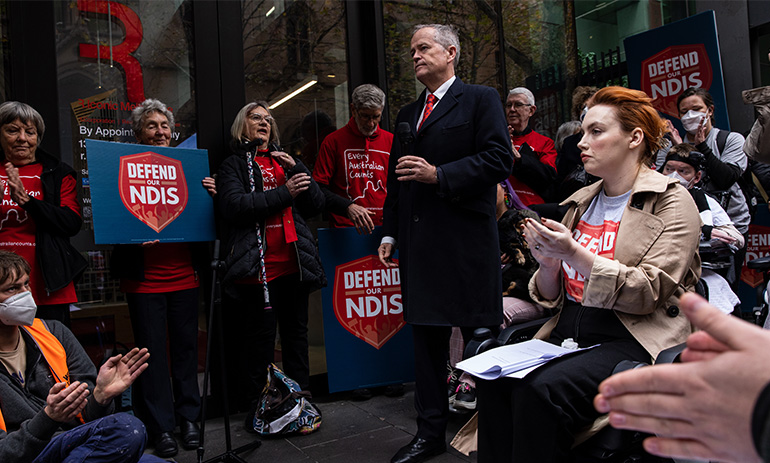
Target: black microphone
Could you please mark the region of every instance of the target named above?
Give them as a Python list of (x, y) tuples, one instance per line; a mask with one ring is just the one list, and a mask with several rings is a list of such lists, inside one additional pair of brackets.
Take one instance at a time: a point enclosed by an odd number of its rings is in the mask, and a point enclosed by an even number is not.
[(400, 122), (397, 127), (397, 132), (401, 145), (401, 155), (404, 156), (412, 155), (412, 145), (414, 141), (414, 136), (411, 130), (410, 124), (407, 122)]

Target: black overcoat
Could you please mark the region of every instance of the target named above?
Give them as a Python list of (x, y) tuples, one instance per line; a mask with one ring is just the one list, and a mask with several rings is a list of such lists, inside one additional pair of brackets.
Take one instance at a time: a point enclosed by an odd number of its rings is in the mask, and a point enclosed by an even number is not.
[(419, 131), (415, 131), (426, 97), (424, 91), (418, 100), (402, 108), (396, 122), (408, 122), (415, 138), (412, 153), (439, 167), (439, 185), (398, 181), (395, 168), (402, 153), (399, 136), (394, 137), (389, 164), (388, 193), (385, 203), (383, 234), (397, 239), (405, 320), (412, 324), (447, 326), (494, 326), (502, 321), (500, 255), (495, 214), (496, 184), (510, 176), (513, 163), (511, 143), (500, 97), (493, 88), (465, 84), (457, 78)]

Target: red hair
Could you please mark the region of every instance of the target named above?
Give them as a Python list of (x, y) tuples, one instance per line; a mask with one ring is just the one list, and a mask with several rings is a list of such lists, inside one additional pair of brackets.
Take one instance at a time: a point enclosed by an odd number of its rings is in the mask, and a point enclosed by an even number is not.
[(644, 152), (640, 160), (641, 164), (648, 164), (652, 161), (655, 154), (662, 146), (662, 138), (666, 129), (665, 123), (659, 116), (657, 111), (652, 105), (652, 99), (644, 92), (616, 86), (602, 88), (587, 101), (588, 108), (597, 105), (613, 106), (615, 114), (625, 132), (631, 132), (636, 128), (641, 129), (644, 135), (645, 147)]

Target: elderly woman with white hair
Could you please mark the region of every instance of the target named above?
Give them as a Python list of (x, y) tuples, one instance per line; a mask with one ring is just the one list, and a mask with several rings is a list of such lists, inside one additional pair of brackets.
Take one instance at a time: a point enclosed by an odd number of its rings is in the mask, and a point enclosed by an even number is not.
[(308, 297), (310, 292), (323, 286), (326, 282), (314, 238), (304, 218), (319, 214), (324, 205), (324, 195), (302, 162), (279, 148), (278, 126), (266, 102), (257, 101), (245, 105), (237, 114), (231, 129), (233, 154), (225, 159), (219, 169), (217, 183), (219, 211), (223, 219), (222, 232), (224, 264), (223, 288), (226, 296), (223, 312), (228, 331), (226, 344), (231, 396), (246, 401), (237, 405), (252, 408), (246, 418), (247, 429), (253, 430), (253, 412), (266, 379), (267, 367), (274, 359), (276, 324), (280, 330), (282, 361), (284, 372), (305, 390), (309, 387), (308, 333)]
[[(112, 259), (112, 274), (120, 279), (120, 290), (126, 294), (136, 346), (148, 348), (152, 355), (148, 363), (149, 367), (136, 383), (135, 397), (136, 411), (145, 424), (158, 456), (166, 458), (179, 452), (174, 432), (177, 423), (180, 429), (183, 449), (192, 450), (199, 446), (199, 429), (196, 423), (200, 412), (200, 395), (197, 379), (197, 359), (198, 309), (200, 272), (208, 263), (206, 243), (160, 243), (156, 240), (138, 245), (121, 245), (116, 247)], [(145, 145), (168, 147), (174, 127), (174, 116), (165, 104), (156, 99), (147, 99), (134, 109), (131, 115), (132, 127), (138, 143)], [(214, 179), (207, 177), (202, 183), (212, 195)], [(170, 355), (171, 374), (169, 379), (167, 344)]]
[(0, 105), (0, 145), (4, 154), (0, 166), (0, 179), (2, 186), (0, 248), (13, 252), (25, 258), (32, 267), (30, 284), (33, 297), (38, 305), (38, 318), (55, 319), (69, 325), (69, 305), (77, 300), (74, 281), (87, 267), (87, 262), (68, 240), (81, 229), (82, 222), (80, 205), (76, 192), (76, 173), (70, 166), (39, 148), (45, 131), (45, 125), (42, 117), (32, 106), (16, 101), (9, 101)]

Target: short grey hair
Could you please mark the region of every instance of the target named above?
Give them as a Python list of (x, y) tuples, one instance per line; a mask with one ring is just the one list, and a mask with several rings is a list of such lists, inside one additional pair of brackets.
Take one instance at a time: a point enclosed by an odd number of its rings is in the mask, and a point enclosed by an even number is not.
[(528, 89), (524, 87), (516, 87), (509, 91), (509, 95), (524, 94), (527, 99), (528, 104), (535, 106), (535, 98), (533, 93)]
[(270, 124), (271, 128), (268, 142), (272, 142), (277, 145), (280, 145), (279, 136), (279, 132), (277, 124), (272, 112), (269, 107), (269, 103), (263, 100), (257, 100), (245, 105), (237, 114), (231, 128), (231, 134), (233, 141), (243, 142), (248, 140), (243, 136), (247, 121), (246, 120), (249, 113), (257, 107), (263, 107), (273, 119)]
[(555, 147), (557, 152), (561, 153), (563, 146), (564, 140), (568, 137), (581, 132), (581, 121), (569, 121), (560, 125), (557, 131), (555, 139)]
[(0, 127), (18, 120), (25, 124), (31, 124), (35, 126), (37, 133), (37, 143), (41, 144), (45, 129), (45, 125), (42, 116), (33, 108), (28, 104), (16, 101), (8, 101), (0, 104)]
[(381, 89), (374, 85), (370, 84), (364, 84), (355, 88), (352, 94), (351, 101), (355, 109), (383, 109), (385, 105), (385, 94)]
[(132, 110), (131, 115), (131, 125), (137, 139), (142, 130), (144, 121), (145, 118), (154, 112), (157, 112), (165, 116), (168, 121), (171, 132), (174, 132), (174, 118), (173, 114), (164, 103), (156, 99), (148, 98)]
[(413, 35), (423, 28), (433, 28), (435, 32), (434, 36), (434, 40), (447, 50), (451, 46), (456, 47), (456, 55), (454, 61), (454, 66), (456, 69), (459, 62), (460, 52), (461, 49), (456, 26), (451, 25), (439, 24), (419, 24), (414, 27), (412, 36)]

